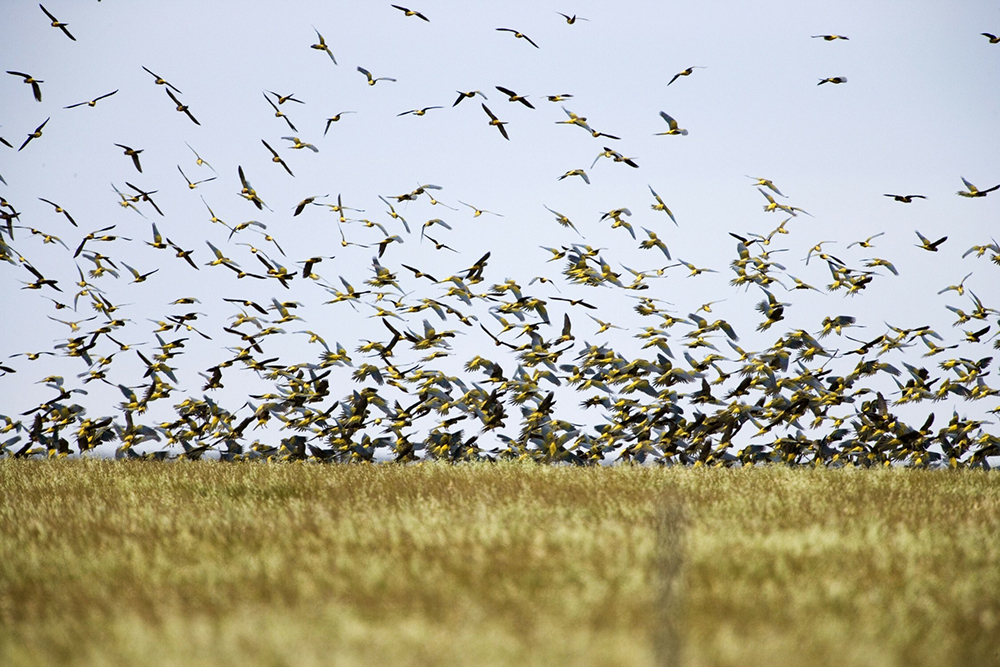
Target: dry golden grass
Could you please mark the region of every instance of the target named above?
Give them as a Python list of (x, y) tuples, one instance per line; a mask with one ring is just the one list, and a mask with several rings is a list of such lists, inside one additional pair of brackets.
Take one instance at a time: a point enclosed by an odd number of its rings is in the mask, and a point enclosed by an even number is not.
[(739, 665), (979, 665), (1000, 663), (1000, 477), (978, 471), (753, 469), (705, 470), (626, 467), (577, 469), (521, 465), (342, 466), (86, 461), (41, 462), (1, 460), (0, 482), (0, 664), (9, 665), (627, 665)]

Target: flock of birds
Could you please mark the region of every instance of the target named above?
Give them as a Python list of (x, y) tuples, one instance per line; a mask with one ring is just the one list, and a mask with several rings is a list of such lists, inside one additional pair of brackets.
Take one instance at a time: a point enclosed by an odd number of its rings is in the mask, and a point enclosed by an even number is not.
[[(1000, 454), (1000, 437), (986, 429), (991, 422), (954, 415), (935, 428), (933, 412), (920, 424), (908, 424), (894, 412), (899, 405), (949, 400), (978, 401), (1000, 394), (987, 382), (993, 357), (984, 350), (1000, 348), (1000, 312), (984, 303), (963, 281), (940, 290), (965, 301), (949, 306), (958, 336), (926, 326), (893, 327), (858, 338), (860, 326), (852, 315), (827, 316), (815, 331), (785, 330), (767, 347), (746, 351), (733, 324), (712, 317), (712, 301), (685, 315), (656, 297), (655, 279), (687, 271), (689, 279), (717, 271), (673, 257), (665, 239), (669, 225), (634, 228), (628, 207), (601, 212), (600, 219), (644, 257), (656, 256), (656, 268), (639, 270), (615, 262), (606, 248), (590, 247), (570, 217), (545, 206), (565, 234), (565, 244), (543, 248), (562, 274), (499, 280), (489, 251), (470, 262), (451, 244), (451, 214), (410, 225), (404, 207), (414, 201), (460, 211), (439, 199), (444, 187), (428, 183), (397, 195), (378, 195), (385, 210), (369, 219), (338, 196), (308, 196), (289, 208), (288, 220), (323, 207), (336, 215), (341, 256), (286, 257), (282, 235), (256, 219), (231, 225), (218, 217), (208, 199), (227, 197), (260, 212), (272, 210), (247, 176), (267, 165), (235, 165), (218, 173), (189, 143), (193, 158), (188, 170), (176, 165), (188, 190), (238, 177), (238, 193), (214, 192), (203, 200), (212, 224), (227, 229), (226, 245), (175, 241), (157, 227), (169, 219), (153, 199), (159, 192), (126, 182), (115, 194), (119, 206), (147, 219), (124, 234), (118, 224), (98, 226), (74, 218), (55, 195), (41, 199), (57, 217), (47, 219), (21, 214), (14, 190), (0, 197), (0, 259), (10, 266), (3, 279), (45, 297), (47, 316), (70, 330), (49, 349), (8, 351), (0, 365), (0, 382), (20, 383), (39, 359), (61, 357), (69, 375), (40, 379), (52, 395), (31, 409), (0, 415), (0, 454), (18, 457), (80, 455), (111, 444), (119, 457), (313, 460), (347, 462), (518, 458), (577, 464), (624, 461), (710, 465), (769, 463), (840, 465), (986, 466)], [(763, 210), (785, 218), (766, 234), (732, 233), (731, 286), (759, 291), (757, 332), (777, 330), (792, 304), (782, 295), (810, 291), (859, 296), (876, 280), (899, 274), (891, 261), (874, 256), (856, 261), (817, 242), (805, 260), (825, 263), (831, 282), (813, 287), (777, 261), (790, 221), (810, 213), (791, 204), (772, 179), (750, 177), (765, 201)], [(129, 318), (133, 307), (115, 295), (138, 301), (140, 286), (193, 270), (233, 291), (218, 303), (180, 296), (151, 331)], [(339, 316), (381, 319), (381, 337), (346, 347), (302, 326), (312, 292), (328, 300), (309, 308), (339, 309)], [(261, 139), (263, 157), (295, 177), (283, 156), (299, 150), (319, 151), (291, 119), (306, 103), (291, 94), (262, 92), (287, 145)], [(591, 302), (589, 289), (619, 293), (645, 324), (633, 334), (642, 346), (639, 355), (622, 355), (605, 336), (617, 326)], [(516, 141), (495, 100), (479, 90), (459, 91), (451, 107), (479, 98), (485, 122), (507, 141)], [(177, 86), (143, 66), (190, 128), (202, 125)], [(226, 385), (244, 385), (246, 373), (272, 384), (268, 392), (240, 395), (239, 404), (226, 406), (212, 396)], [(400, 248), (417, 237), (443, 253), (431, 272), (414, 266)], [(571, 94), (545, 96), (566, 114), (558, 123), (578, 126), (603, 143), (618, 141), (566, 107)], [(1000, 268), (1000, 245), (990, 237), (962, 255)], [(194, 372), (181, 366), (185, 352), (196, 346), (219, 353), (215, 362)], [(102, 384), (121, 394), (118, 406), (84, 406), (90, 390)], [(16, 146), (0, 137), (6, 148), (26, 156), (43, 137), (51, 115)], [(135, 246), (152, 248), (165, 258), (155, 269), (132, 267)], [(6, 74), (22, 79), (39, 105), (50, 92), (30, 73), (10, 69)], [(680, 226), (664, 199), (649, 185), (651, 215)], [(365, 276), (347, 278), (321, 268), (349, 268), (347, 257), (365, 255)], [(105, 106), (132, 92), (117, 89), (63, 108)], [(453, 346), (485, 346), (465, 360), (461, 375), (446, 372), (456, 353)], [(112, 142), (122, 151), (135, 175), (143, 175), (143, 149)], [(590, 168), (603, 158), (638, 170), (637, 160), (605, 145)], [(307, 353), (292, 361), (273, 351), (296, 335)], [(39, 268), (42, 251), (72, 272), (70, 281)], [(300, 45), (321, 52), (339, 67), (332, 45), (314, 28), (317, 41)], [(981, 189), (963, 177), (962, 198), (984, 198), (1000, 186)], [(947, 240), (917, 234), (916, 248), (935, 254)], [(668, 112), (660, 111), (667, 137), (689, 134)], [(505, 100), (535, 110), (529, 97), (496, 85)], [(210, 328), (199, 309), (225, 309), (225, 323)], [(69, 26), (40, 5), (51, 26), (75, 42)], [(500, 26), (496, 30), (540, 50), (528, 34)], [(396, 81), (357, 66), (369, 86)], [(914, 204), (924, 194), (884, 194), (900, 204)], [(318, 122), (324, 137), (348, 110)], [(593, 342), (578, 338), (581, 320), (594, 325)], [(455, 199), (476, 218), (498, 214)], [(446, 108), (445, 104), (402, 111), (415, 117)], [(431, 22), (422, 12), (393, 4), (406, 17)], [(575, 423), (587, 411), (601, 413), (593, 427)], [(668, 86), (702, 68), (693, 65), (662, 84)], [(878, 234), (848, 245), (873, 250)], [(559, 176), (590, 181), (586, 168)], [(977, 351), (969, 357), (948, 354), (960, 346)], [(588, 19), (560, 13), (568, 26)], [(832, 34), (812, 36), (829, 42), (849, 38)], [(156, 344), (127, 342), (139, 336), (154, 337)], [(847, 82), (838, 76), (822, 78), (818, 84)], [(119, 372), (139, 364), (139, 378)], [(184, 390), (194, 380), (202, 391)]]

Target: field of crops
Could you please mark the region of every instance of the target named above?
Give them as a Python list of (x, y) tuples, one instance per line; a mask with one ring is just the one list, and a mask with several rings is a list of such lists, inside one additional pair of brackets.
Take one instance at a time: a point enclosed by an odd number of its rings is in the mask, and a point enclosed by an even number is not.
[(571, 468), (517, 464), (345, 466), (87, 461), (46, 461), (0, 460), (0, 665), (136, 665), (555, 665), (741, 665), (980, 665), (1000, 662), (995, 638), (1000, 630), (1000, 477), (984, 471), (812, 469)]

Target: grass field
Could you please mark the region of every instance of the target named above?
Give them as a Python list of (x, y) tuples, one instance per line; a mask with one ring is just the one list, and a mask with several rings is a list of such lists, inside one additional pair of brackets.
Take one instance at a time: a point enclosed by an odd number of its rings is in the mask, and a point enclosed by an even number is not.
[(1, 460), (0, 473), (0, 665), (659, 665), (950, 665), (1000, 665), (1000, 477), (982, 471), (755, 469), (558, 468), (529, 465), (344, 466), (82, 461), (49, 462)]

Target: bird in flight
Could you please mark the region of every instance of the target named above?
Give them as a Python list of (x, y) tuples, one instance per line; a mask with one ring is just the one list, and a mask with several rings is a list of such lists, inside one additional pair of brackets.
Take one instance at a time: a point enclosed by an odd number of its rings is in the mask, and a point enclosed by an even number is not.
[(42, 130), (47, 123), (49, 122), (50, 118), (47, 118), (44, 122), (37, 127), (33, 132), (28, 134), (27, 139), (23, 142), (18, 151), (23, 150), (27, 145), (30, 142), (34, 139), (42, 137)]
[(913, 199), (926, 199), (926, 196), (917, 194), (911, 195), (887, 194), (882, 195), (886, 197), (891, 197), (895, 201), (903, 203), (912, 203)]
[(143, 152), (144, 149), (134, 149), (128, 146), (116, 143), (115, 145), (124, 150), (124, 155), (131, 157), (135, 167), (140, 174), (142, 170), (139, 158), (139, 154)]
[(98, 101), (116, 94), (119, 90), (117, 89), (109, 93), (102, 95), (91, 100), (73, 104), (63, 108), (68, 109), (86, 105), (90, 107), (95, 107)]
[(850, 39), (847, 37), (842, 35), (832, 34), (824, 34), (822, 35), (812, 35), (811, 38), (821, 38), (826, 41), (843, 40), (847, 41)]
[(429, 19), (421, 13), (398, 5), (391, 5), (392, 7), (397, 9), (403, 12), (405, 16), (414, 16), (423, 20), (429, 23)]
[(326, 123), (324, 131), (324, 136), (326, 136), (328, 130), (331, 124), (340, 120), (343, 114), (352, 113), (357, 113), (354, 111), (342, 111), (332, 117), (326, 119)]
[(189, 189), (194, 189), (200, 184), (214, 180), (218, 177), (215, 176), (205, 179), (200, 180), (193, 182), (186, 176), (179, 165), (177, 165), (178, 170), (187, 183)]
[(578, 176), (582, 178), (586, 184), (590, 185), (590, 180), (584, 169), (571, 169), (558, 178), (560, 181), (572, 176)]
[(999, 37), (990, 33), (985, 32), (980, 35), (987, 37), (990, 44), (995, 44), (1000, 43), (1000, 37)]
[(298, 130), (284, 112), (282, 112), (274, 102), (268, 97), (266, 93), (262, 93), (265, 99), (272, 108), (273, 108), (275, 117), (283, 119), (293, 132), (298, 132)]
[(772, 180), (760, 177), (746, 176), (756, 181), (754, 185), (767, 187), (769, 189), (780, 196), (785, 197), (776, 187)]
[(154, 83), (158, 85), (164, 85), (169, 88), (173, 89), (177, 94), (183, 94), (182, 92), (163, 78), (153, 72), (144, 66), (141, 66), (145, 71), (154, 77)]
[(821, 79), (817, 85), (821, 85), (825, 83), (830, 83), (837, 84), (846, 83), (848, 78), (840, 76), (836, 76), (838, 77), (833, 77)]
[(410, 114), (417, 116), (424, 116), (427, 111), (434, 109), (440, 109), (444, 107), (438, 106), (430, 106), (419, 109), (414, 109), (410, 110), (397, 114), (397, 116), (401, 116)]
[(675, 82), (679, 77), (684, 76), (689, 76), (694, 73), (694, 69), (707, 68), (706, 66), (692, 66), (674, 75), (668, 83), (668, 86)]
[(28, 74), (20, 72), (7, 70), (7, 73), (11, 75), (23, 77), (24, 83), (31, 85), (34, 97), (37, 102), (42, 102), (42, 96), (39, 84), (44, 83), (44, 81), (35, 79), (34, 77)]
[(294, 177), (294, 175), (288, 166), (275, 150), (264, 140), (262, 138), (262, 143), (268, 150), (272, 155), (272, 161), (276, 163), (281, 165), (289, 174), (289, 175)]
[(939, 246), (948, 239), (947, 235), (937, 240), (932, 242), (918, 231), (915, 232), (921, 241), (921, 244), (915, 246), (931, 252), (937, 252)]
[(385, 80), (388, 81), (396, 82), (395, 78), (386, 77), (382, 77), (374, 78), (370, 72), (362, 67), (358, 66), (356, 71), (358, 71), (366, 76), (368, 83), (368, 85), (373, 86), (379, 81)]
[(526, 96), (519, 95), (513, 91), (499, 86), (495, 86), (497, 90), (508, 96), (510, 102), (519, 102), (531, 109), (535, 108), (526, 98)]
[(488, 109), (485, 104), (482, 104), (482, 108), (490, 118), (490, 125), (496, 126), (501, 134), (505, 139), (509, 140), (508, 134), (504, 126), (507, 122), (501, 121)]
[(45, 9), (43, 5), (39, 4), (41, 9), (51, 21), (51, 26), (62, 30), (65, 35), (73, 41), (77, 40), (67, 29), (68, 24), (60, 21), (47, 10)]
[(660, 110), (659, 114), (663, 120), (667, 122), (670, 130), (666, 132), (656, 133), (656, 136), (669, 135), (687, 135), (689, 130), (679, 128), (677, 121), (665, 112)]
[(536, 48), (539, 48), (537, 44), (533, 41), (526, 35), (513, 29), (507, 28), (496, 28), (497, 31), (509, 32), (513, 34), (516, 38), (525, 39), (529, 43)]
[(474, 90), (466, 92), (460, 91), (455, 91), (458, 93), (458, 97), (452, 106), (456, 106), (462, 101), (467, 98), (472, 98), (476, 95), (481, 95), (484, 99), (488, 99), (485, 94), (478, 90)]
[(325, 52), (336, 66), (337, 62), (333, 54), (321, 33), (313, 26), (319, 40), (317, 44), (310, 45), (310, 48)]
[(188, 106), (181, 103), (169, 88), (167, 88), (166, 93), (176, 105), (176, 111), (185, 113), (195, 124), (200, 126), (200, 122), (194, 117), (190, 111)]
[(566, 20), (567, 24), (572, 25), (579, 21), (589, 21), (589, 19), (575, 15), (570, 15), (564, 14), (560, 12), (555, 12)]
[(962, 180), (969, 191), (958, 191), (956, 194), (964, 197), (971, 198), (985, 197), (988, 193), (996, 190), (1000, 188), (1000, 184), (984, 190), (980, 190), (963, 177)]

